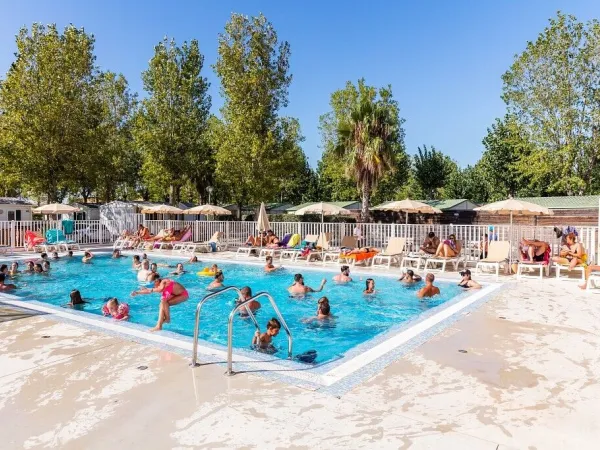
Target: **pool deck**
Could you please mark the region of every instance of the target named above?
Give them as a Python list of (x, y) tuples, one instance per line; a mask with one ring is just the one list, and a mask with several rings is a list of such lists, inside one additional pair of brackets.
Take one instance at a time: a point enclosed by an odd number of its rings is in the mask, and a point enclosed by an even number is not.
[(188, 357), (55, 320), (47, 315), (28, 314), (0, 304), (0, 426), (3, 448), (237, 448), (303, 448), (534, 449), (597, 448), (600, 437), (600, 295), (580, 291), (575, 280), (527, 280), (510, 282), (487, 303), (339, 398), (322, 392), (300, 388), (247, 373), (226, 378), (222, 364), (209, 364), (191, 370)]

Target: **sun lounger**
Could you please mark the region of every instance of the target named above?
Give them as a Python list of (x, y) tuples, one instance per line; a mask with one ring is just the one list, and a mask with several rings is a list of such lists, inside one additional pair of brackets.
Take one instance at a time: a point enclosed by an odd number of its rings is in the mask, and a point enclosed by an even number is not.
[(544, 260), (539, 262), (535, 261), (531, 262), (527, 260), (528, 256), (526, 253), (521, 255), (522, 260), (518, 262), (517, 269), (517, 280), (528, 276), (526, 273), (538, 271), (540, 280), (542, 279), (545, 271), (546, 276), (549, 276), (550, 268), (550, 259), (551, 251), (549, 243), (544, 254)]
[(306, 264), (320, 259), (322, 260), (325, 250), (329, 249), (329, 243), (331, 240), (331, 233), (321, 233), (316, 241), (314, 250), (310, 250), (307, 252), (302, 252), (298, 255), (297, 255), (295, 260), (305, 259)]
[[(554, 267), (556, 279), (560, 279), (561, 271), (568, 272), (566, 273), (575, 272), (581, 272), (581, 280), (585, 282), (585, 274), (587, 266), (587, 263), (579, 264), (572, 269), (569, 269), (569, 266), (561, 264), (554, 262)], [(562, 278), (565, 279), (567, 278)]]
[(30, 230), (26, 230), (24, 236), (25, 248), (26, 252), (30, 250), (35, 251), (36, 247), (40, 246), (45, 243), (46, 240), (44, 236), (41, 235), (41, 233), (35, 232)]
[[(406, 238), (398, 237), (393, 237), (389, 239), (386, 249), (383, 252), (379, 253), (373, 258), (372, 267), (386, 267), (389, 269), (393, 261), (397, 261), (400, 265), (400, 257), (402, 256), (406, 242)], [(387, 264), (383, 263), (387, 261)]]
[(347, 250), (355, 249), (357, 246), (357, 236), (344, 236), (341, 241), (339, 248), (335, 249), (330, 249), (324, 253), (323, 258), (323, 264), (325, 265), (328, 261), (333, 263), (337, 263), (340, 255), (342, 251)]
[(59, 251), (63, 248), (65, 252), (74, 249), (79, 250), (80, 248), (79, 244), (73, 240), (67, 239), (62, 230), (58, 229), (51, 229), (46, 232), (46, 242), (42, 246), (45, 252), (54, 251)]
[(488, 248), (487, 257), (479, 261), (476, 265), (475, 270), (477, 274), (481, 273), (483, 268), (488, 267), (496, 268), (495, 269), (496, 280), (499, 276), (500, 266), (507, 267), (510, 250), (510, 241), (491, 241)]
[(192, 229), (188, 226), (182, 230), (180, 238), (175, 240), (166, 240), (158, 241), (154, 243), (154, 249), (162, 250), (172, 248), (170, 249), (175, 250), (176, 245), (178, 250), (186, 243), (192, 240)]
[(590, 291), (593, 288), (597, 287), (600, 283), (600, 273), (595, 272), (597, 273), (592, 272), (589, 277), (587, 281), (586, 291)]
[[(289, 261), (296, 261), (301, 254), (307, 244), (312, 244), (316, 243), (319, 237), (316, 235), (306, 235), (303, 241), (302, 241), (296, 246), (292, 248), (288, 248), (281, 251), (280, 256), (280, 261), (284, 261), (287, 257)], [(292, 237), (289, 242), (293, 242), (294, 240)]]
[(259, 259), (263, 259), (267, 256), (271, 256), (274, 257), (280, 254), (282, 250), (286, 249), (288, 243), (292, 236), (291, 232), (284, 235), (284, 236), (278, 244), (276, 244), (261, 248), (259, 256)]
[(371, 265), (373, 258), (379, 253), (375, 251), (360, 253), (346, 254), (340, 254), (338, 261), (339, 264), (349, 264), (350, 266), (354, 266), (361, 261), (365, 266)]
[(402, 258), (400, 264), (400, 270), (407, 269), (412, 269), (419, 270), (421, 264), (426, 265), (426, 260), (434, 255), (421, 252), (412, 252)]
[(224, 233), (221, 231), (216, 231), (213, 235), (208, 241), (200, 242), (191, 242), (186, 244), (182, 252), (191, 253), (195, 253), (197, 249), (204, 250), (208, 252), (212, 250), (213, 245), (216, 246), (217, 251), (223, 251), (227, 249), (227, 244), (223, 241)]
[(435, 265), (439, 264), (441, 267), (440, 271), (445, 272), (447, 264), (452, 264), (455, 271), (457, 271), (461, 262), (463, 262), (462, 251), (462, 241), (455, 241), (460, 245), (461, 251), (457, 256), (452, 257), (432, 256), (425, 259), (424, 270), (435, 270)]

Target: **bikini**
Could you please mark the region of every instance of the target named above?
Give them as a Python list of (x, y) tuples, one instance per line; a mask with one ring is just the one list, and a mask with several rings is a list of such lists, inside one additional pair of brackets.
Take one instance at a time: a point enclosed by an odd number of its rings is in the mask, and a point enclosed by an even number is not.
[[(175, 281), (170, 281), (170, 283), (163, 289), (161, 299), (163, 301), (169, 301), (174, 295), (173, 293)], [(183, 290), (180, 295), (185, 295), (189, 296), (188, 292), (184, 287)]]
[(463, 283), (459, 283), (458, 286), (463, 288), (465, 289), (469, 289), (470, 287), (468, 286), (468, 282), (464, 284)]

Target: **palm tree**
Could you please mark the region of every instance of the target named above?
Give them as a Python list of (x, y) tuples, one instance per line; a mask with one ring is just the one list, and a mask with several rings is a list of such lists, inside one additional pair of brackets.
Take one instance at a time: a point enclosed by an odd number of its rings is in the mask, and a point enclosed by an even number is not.
[(358, 189), (362, 192), (362, 205), (361, 218), (363, 222), (367, 222), (369, 218), (370, 197), (379, 180), (388, 173), (395, 171), (394, 151), (398, 144), (399, 127), (397, 118), (389, 103), (364, 98), (351, 112), (347, 120), (340, 123), (337, 130), (337, 145), (334, 152), (344, 161), (347, 175), (356, 181)]

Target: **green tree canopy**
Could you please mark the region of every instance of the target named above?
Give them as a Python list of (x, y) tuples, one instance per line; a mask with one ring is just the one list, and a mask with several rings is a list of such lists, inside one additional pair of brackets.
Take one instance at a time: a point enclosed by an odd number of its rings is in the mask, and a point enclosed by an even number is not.
[(458, 170), (458, 166), (451, 158), (436, 150), (434, 146), (428, 147), (424, 144), (422, 148), (418, 147), (417, 154), (414, 155), (413, 162), (414, 177), (420, 188), (421, 192), (426, 199), (437, 199), (440, 195), (440, 189), (444, 187), (449, 177)]

